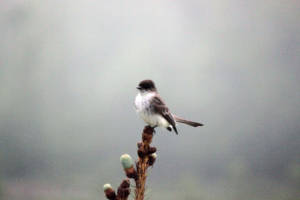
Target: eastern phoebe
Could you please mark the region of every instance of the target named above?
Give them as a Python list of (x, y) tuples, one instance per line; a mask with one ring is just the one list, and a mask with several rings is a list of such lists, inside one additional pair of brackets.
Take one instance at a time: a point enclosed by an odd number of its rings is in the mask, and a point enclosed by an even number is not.
[(152, 80), (144, 80), (139, 83), (137, 88), (139, 91), (135, 99), (135, 107), (137, 112), (142, 119), (150, 126), (154, 128), (157, 127), (163, 127), (170, 131), (173, 129), (177, 135), (178, 134), (176, 126), (176, 122), (183, 123), (194, 127), (203, 126), (203, 124), (196, 122), (186, 120), (179, 117), (171, 113), (166, 105), (158, 93), (154, 83)]

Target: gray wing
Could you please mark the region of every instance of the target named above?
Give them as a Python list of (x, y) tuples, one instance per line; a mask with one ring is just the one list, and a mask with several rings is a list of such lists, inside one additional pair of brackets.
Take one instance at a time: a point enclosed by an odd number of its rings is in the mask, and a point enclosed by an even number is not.
[(177, 134), (178, 134), (176, 126), (176, 123), (174, 118), (172, 114), (170, 113), (168, 108), (164, 102), (160, 97), (161, 96), (156, 96), (152, 98), (152, 101), (150, 105), (152, 105), (152, 108), (154, 112), (159, 114), (164, 117), (167, 121), (168, 123), (172, 125), (172, 127), (176, 133)]

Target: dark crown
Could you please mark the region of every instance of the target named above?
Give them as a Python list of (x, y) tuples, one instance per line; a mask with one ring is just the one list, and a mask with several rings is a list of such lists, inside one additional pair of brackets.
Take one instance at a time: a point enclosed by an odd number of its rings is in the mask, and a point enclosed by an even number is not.
[(142, 90), (156, 90), (156, 88), (154, 82), (151, 80), (144, 80), (140, 82), (137, 88), (137, 89)]

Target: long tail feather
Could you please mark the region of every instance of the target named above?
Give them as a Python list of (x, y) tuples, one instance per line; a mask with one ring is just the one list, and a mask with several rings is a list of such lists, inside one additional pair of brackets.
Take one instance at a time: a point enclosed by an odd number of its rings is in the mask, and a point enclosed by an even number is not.
[(186, 120), (175, 115), (173, 115), (174, 118), (176, 122), (183, 123), (194, 127), (203, 126), (203, 124), (201, 123), (191, 121), (187, 120)]

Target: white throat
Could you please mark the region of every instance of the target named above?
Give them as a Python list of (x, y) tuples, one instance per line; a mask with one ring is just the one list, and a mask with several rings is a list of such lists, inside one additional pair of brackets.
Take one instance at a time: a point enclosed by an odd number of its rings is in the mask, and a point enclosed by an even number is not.
[(141, 111), (148, 108), (150, 106), (150, 102), (151, 98), (153, 98), (155, 96), (155, 92), (150, 91), (140, 92), (140, 90), (136, 96), (135, 101), (135, 107), (137, 112)]

